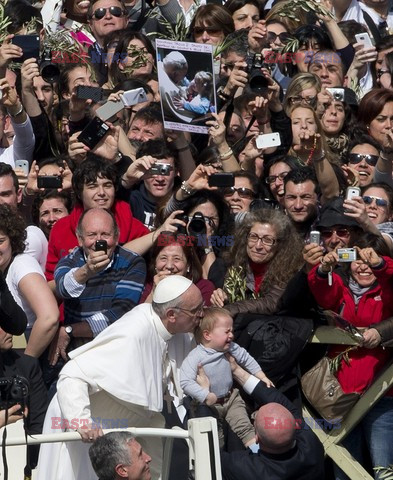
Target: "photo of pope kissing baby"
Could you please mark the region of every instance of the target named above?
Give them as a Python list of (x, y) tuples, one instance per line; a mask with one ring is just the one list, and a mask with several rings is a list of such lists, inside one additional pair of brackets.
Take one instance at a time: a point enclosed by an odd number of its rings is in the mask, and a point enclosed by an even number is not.
[(212, 45), (172, 41), (157, 39), (156, 42), (159, 84), (164, 124), (164, 128), (208, 134), (208, 128), (203, 124), (206, 116), (216, 111), (215, 83), (213, 65), (213, 49)]

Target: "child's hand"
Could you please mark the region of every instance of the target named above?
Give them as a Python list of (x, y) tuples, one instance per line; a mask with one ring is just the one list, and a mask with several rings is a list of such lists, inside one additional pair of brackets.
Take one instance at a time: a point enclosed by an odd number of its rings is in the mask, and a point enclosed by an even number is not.
[(262, 381), (265, 383), (268, 388), (275, 387), (274, 383), (265, 375), (261, 380)]
[(262, 381), (266, 384), (268, 388), (272, 387), (276, 387), (275, 386), (271, 380), (270, 380), (265, 374), (262, 370), (255, 374), (255, 375), (258, 379)]

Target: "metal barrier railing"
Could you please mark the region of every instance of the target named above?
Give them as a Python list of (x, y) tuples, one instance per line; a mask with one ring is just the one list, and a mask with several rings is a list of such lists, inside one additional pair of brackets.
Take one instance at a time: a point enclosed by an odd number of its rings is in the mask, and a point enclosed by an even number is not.
[[(134, 437), (161, 437), (165, 438), (163, 458), (162, 480), (168, 480), (170, 467), (173, 442), (175, 438), (187, 440), (189, 448), (189, 468), (195, 472), (195, 480), (222, 480), (217, 423), (216, 419), (212, 417), (206, 417), (188, 420), (188, 431), (177, 427), (170, 429), (148, 428), (126, 428), (121, 430), (130, 432)], [(82, 441), (78, 432), (64, 432), (53, 434), (43, 434), (31, 436), (27, 436), (27, 443), (25, 437), (8, 437), (6, 441), (6, 446), (31, 445), (46, 443), (50, 443), (76, 441)], [(107, 433), (120, 429), (108, 429), (103, 432)], [(10, 465), (10, 472), (12, 469), (12, 465)]]
[[(391, 364), (380, 374), (373, 384), (361, 397), (349, 413), (344, 418), (341, 424), (340, 428), (334, 429), (327, 433), (323, 430), (317, 427), (315, 422), (311, 427), (324, 446), (325, 452), (346, 474), (352, 480), (373, 480), (373, 478), (350, 454), (340, 443), (362, 419), (366, 414), (393, 384), (393, 364)], [(339, 344), (348, 345), (357, 344), (349, 334), (343, 330), (329, 326), (318, 327), (309, 343)], [(312, 418), (313, 416), (308, 408), (303, 406), (303, 418)]]

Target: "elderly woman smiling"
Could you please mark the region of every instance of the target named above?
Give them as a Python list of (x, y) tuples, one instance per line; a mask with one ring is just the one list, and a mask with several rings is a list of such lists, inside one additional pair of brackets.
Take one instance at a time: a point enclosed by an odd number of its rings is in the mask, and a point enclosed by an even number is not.
[(211, 299), (212, 304), (221, 307), (225, 305), (232, 315), (239, 313), (252, 313), (269, 314), (274, 312), (288, 282), (303, 264), (302, 253), (303, 244), (289, 218), (279, 211), (262, 209), (248, 215), (236, 232), (234, 245), (229, 253), (230, 261), (224, 284), (224, 289), (215, 289)]

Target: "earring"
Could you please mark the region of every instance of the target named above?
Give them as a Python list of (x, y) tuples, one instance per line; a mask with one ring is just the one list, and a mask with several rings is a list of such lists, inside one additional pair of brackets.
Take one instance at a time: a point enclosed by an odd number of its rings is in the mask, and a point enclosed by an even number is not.
[(187, 267), (187, 273), (191, 272), (190, 271), (190, 267)]

